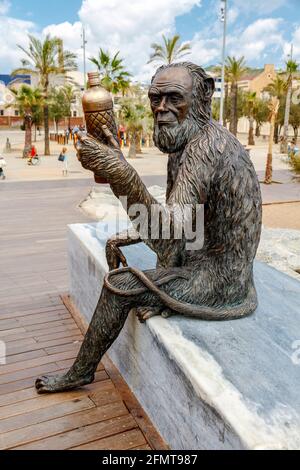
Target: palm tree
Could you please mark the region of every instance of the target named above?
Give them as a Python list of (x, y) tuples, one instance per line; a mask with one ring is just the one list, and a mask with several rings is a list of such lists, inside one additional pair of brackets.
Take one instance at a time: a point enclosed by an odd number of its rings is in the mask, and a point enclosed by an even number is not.
[(92, 57), (88, 59), (97, 66), (101, 77), (101, 82), (103, 87), (110, 92), (115, 94), (122, 92), (123, 97), (130, 84), (130, 80), (131, 74), (125, 70), (123, 63), (123, 59), (119, 57), (120, 50), (112, 57), (111, 57), (109, 52), (104, 50), (100, 48), (98, 57)]
[(180, 44), (180, 35), (175, 35), (170, 38), (166, 38), (163, 34), (163, 45), (156, 43), (150, 44), (153, 51), (150, 56), (148, 63), (155, 61), (161, 62), (165, 64), (170, 64), (175, 61), (189, 54), (191, 47), (189, 43)]
[(33, 88), (24, 84), (17, 90), (11, 88), (11, 92), (15, 95), (15, 101), (14, 105), (17, 105), (20, 115), (24, 117), (25, 137), (25, 141), (23, 153), (23, 158), (27, 157), (30, 151), (32, 143), (32, 125), (35, 117), (43, 106), (43, 98), (41, 90), (38, 88)]
[(254, 119), (256, 122), (256, 126), (255, 135), (256, 137), (260, 137), (260, 131), (262, 124), (268, 121), (270, 113), (269, 106), (269, 102), (265, 99), (260, 98), (256, 98), (254, 105), (253, 114)]
[(69, 117), (70, 113), (70, 109), (69, 108), (68, 103), (65, 98), (65, 94), (62, 87), (58, 88), (54, 87), (50, 89), (48, 99), (49, 109), (49, 113), (50, 119), (54, 121), (55, 125), (55, 132), (58, 133), (58, 129), (59, 121), (64, 118)]
[(231, 109), (230, 118), (230, 126), (229, 130), (236, 136), (237, 135), (238, 115), (238, 83), (243, 75), (247, 69), (244, 59), (244, 56), (238, 59), (233, 56), (233, 57), (228, 56), (226, 60), (226, 64), (225, 68), (227, 76), (231, 86), (230, 89)]
[[(228, 102), (228, 91), (229, 93), (228, 86), (229, 82), (230, 82), (228, 74), (227, 68), (225, 68), (224, 81), (224, 103), (223, 122), (223, 126), (226, 127), (227, 121), (227, 116), (229, 115), (228, 110), (229, 107)], [(218, 65), (213, 67), (213, 72), (217, 74), (220, 78), (221, 77), (222, 69), (222, 65)], [(214, 115), (218, 117), (213, 119), (219, 120), (219, 110), (217, 114)], [(220, 107), (220, 102), (219, 104), (219, 109)]]
[(287, 90), (285, 107), (284, 124), (283, 138), (281, 143), (280, 150), (283, 153), (287, 153), (287, 143), (288, 135), (289, 121), (291, 101), (292, 89), (293, 78), (293, 74), (297, 71), (298, 65), (295, 61), (291, 60), (286, 62), (287, 84)]
[(76, 101), (77, 97), (77, 93), (72, 84), (65, 84), (64, 86), (60, 88), (60, 91), (64, 101), (64, 103), (66, 107), (67, 113), (66, 117), (68, 117), (68, 128), (70, 128), (71, 114), (72, 110), (72, 106)]
[(129, 97), (124, 97), (120, 102), (121, 109), (120, 110), (120, 120), (124, 125), (130, 138), (130, 144), (128, 156), (130, 158), (135, 158), (138, 152), (141, 135), (145, 125), (145, 121), (147, 118), (147, 109), (142, 101), (139, 96), (133, 96)]
[[(286, 95), (287, 89), (288, 88), (287, 81), (279, 75), (277, 74), (270, 84), (266, 87), (264, 91), (268, 92), (272, 97), (276, 97), (280, 102), (280, 109), (282, 104), (282, 103)], [(275, 124), (274, 135), (274, 141), (277, 145), (278, 142), (279, 136), (279, 129), (278, 112)]]
[(255, 145), (254, 136), (254, 109), (256, 102), (257, 98), (256, 97), (256, 92), (250, 92), (250, 91), (244, 94), (244, 112), (247, 117), (248, 117), (249, 121), (248, 146), (249, 145)]
[(77, 69), (76, 58), (76, 54), (62, 49), (62, 40), (58, 38), (52, 38), (48, 34), (43, 42), (32, 35), (29, 35), (29, 48), (27, 50), (21, 46), (17, 46), (27, 55), (26, 59), (22, 60), (22, 66), (19, 68), (13, 71), (13, 75), (22, 74), (29, 74), (38, 77), (39, 85), (43, 92), (44, 98), (44, 121), (45, 143), (45, 155), (50, 155), (49, 128), (49, 110), (48, 97), (50, 82), (50, 76), (55, 75), (64, 75), (67, 80), (70, 78), (66, 75), (69, 72)]
[(271, 114), (270, 121), (270, 127), (269, 142), (267, 158), (264, 184), (271, 184), (272, 182), (272, 151), (274, 135), (274, 131), (276, 119), (278, 112), (280, 103), (277, 97), (272, 97), (270, 104), (270, 110)]
[(293, 128), (294, 132), (294, 137), (297, 141), (298, 136), (298, 132), (300, 125), (300, 108), (299, 104), (294, 104), (294, 102), (291, 106), (290, 115), (290, 123)]

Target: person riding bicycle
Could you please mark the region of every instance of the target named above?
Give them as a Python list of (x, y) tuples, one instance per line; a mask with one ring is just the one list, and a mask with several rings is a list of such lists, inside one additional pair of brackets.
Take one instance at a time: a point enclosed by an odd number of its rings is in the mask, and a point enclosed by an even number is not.
[(28, 159), (28, 163), (29, 165), (32, 164), (32, 159), (36, 157), (37, 157), (37, 150), (35, 146), (33, 145), (32, 144), (31, 149)]

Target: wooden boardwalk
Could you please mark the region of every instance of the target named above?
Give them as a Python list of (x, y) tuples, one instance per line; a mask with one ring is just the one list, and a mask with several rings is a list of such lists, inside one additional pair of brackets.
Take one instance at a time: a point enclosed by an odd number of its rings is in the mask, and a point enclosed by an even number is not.
[(7, 449), (152, 449), (166, 449), (165, 444), (108, 358), (98, 367), (95, 383), (72, 392), (38, 396), (33, 386), (35, 378), (42, 374), (62, 373), (68, 369), (76, 356), (82, 340), (82, 333), (59, 295), (66, 291), (67, 281), (66, 252), (66, 227), (67, 223), (85, 221), (84, 217), (74, 206), (88, 190), (88, 181), (81, 184), (75, 180), (65, 185), (58, 182), (33, 183), (29, 185), (20, 183), (3, 185), (0, 189), (0, 208), (2, 221), (0, 235), (0, 339), (6, 346), (6, 364), (0, 364), (0, 449)]

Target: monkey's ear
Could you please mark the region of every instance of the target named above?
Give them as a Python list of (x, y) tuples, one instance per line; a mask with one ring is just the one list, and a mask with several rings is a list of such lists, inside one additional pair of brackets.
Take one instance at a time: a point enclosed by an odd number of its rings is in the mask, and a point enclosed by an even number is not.
[(215, 82), (213, 78), (211, 77), (207, 77), (204, 81), (204, 88), (205, 96), (206, 100), (210, 100), (214, 92), (215, 88)]

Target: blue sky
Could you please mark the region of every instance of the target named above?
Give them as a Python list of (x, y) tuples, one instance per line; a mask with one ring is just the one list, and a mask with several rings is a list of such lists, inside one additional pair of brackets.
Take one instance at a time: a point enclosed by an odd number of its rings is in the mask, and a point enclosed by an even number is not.
[[(62, 37), (67, 48), (76, 51), (81, 58), (81, 21), (86, 25), (88, 42), (88, 55), (94, 55), (100, 46), (115, 51), (120, 49), (128, 67), (139, 79), (150, 75), (153, 69), (153, 65), (146, 65), (149, 55), (151, 42), (160, 40), (162, 33), (169, 34), (179, 33), (184, 41), (192, 41), (192, 53), (189, 58), (203, 66), (218, 63), (220, 58), (222, 27), (219, 17), (221, 0), (59, 0), (53, 0), (46, 2), (39, 0), (0, 0), (0, 27), (3, 33), (4, 43), (0, 51), (0, 72), (6, 72), (17, 64), (21, 57), (19, 51), (15, 48), (16, 43), (27, 44), (27, 32), (42, 36), (48, 33)], [(294, 56), (300, 63), (300, 0), (228, 0), (229, 14), (227, 53), (238, 56), (244, 55), (250, 66), (261, 66), (265, 63), (274, 63), (279, 67), (283, 66), (292, 40), (294, 44)]]

